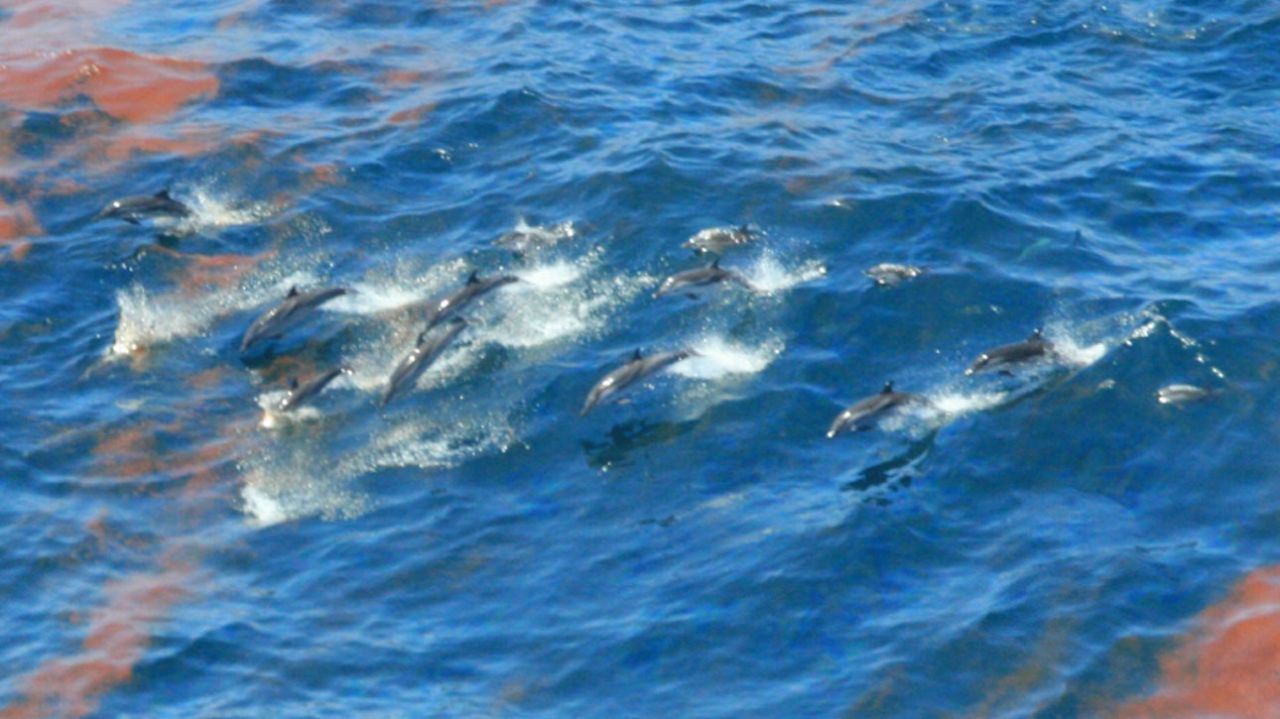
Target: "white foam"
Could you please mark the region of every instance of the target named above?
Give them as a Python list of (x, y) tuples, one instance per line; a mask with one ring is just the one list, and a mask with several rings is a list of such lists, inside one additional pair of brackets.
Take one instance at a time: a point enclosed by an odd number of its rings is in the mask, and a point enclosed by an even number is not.
[(269, 526), (283, 522), (290, 518), (289, 514), (285, 511), (280, 502), (270, 496), (262, 489), (255, 485), (246, 483), (242, 488), (241, 495), (243, 502), (243, 510), (255, 525), (262, 527)]
[(541, 240), (560, 241), (558, 240), (573, 239), (577, 234), (577, 229), (572, 221), (565, 221), (552, 225), (529, 225), (524, 217), (519, 217), (514, 231), (529, 234)]
[(566, 261), (559, 261), (525, 269), (515, 273), (525, 287), (529, 287), (540, 290), (555, 288), (566, 285), (582, 277), (585, 268), (580, 264)]
[(1104, 357), (1108, 350), (1108, 345), (1104, 342), (1099, 342), (1086, 344), (1079, 342), (1074, 336), (1055, 333), (1050, 338), (1054, 344), (1055, 351), (1062, 361), (1071, 367), (1077, 369), (1088, 367)]
[(277, 209), (268, 202), (243, 202), (216, 192), (211, 187), (194, 187), (181, 198), (193, 212), (192, 216), (183, 222), (192, 229), (197, 230), (208, 228), (222, 228), (257, 223), (272, 216)]
[(497, 415), (470, 417), (457, 417), (453, 412), (439, 412), (437, 417), (413, 417), (401, 421), (378, 435), (365, 447), (342, 460), (336, 470), (339, 475), (354, 477), (384, 468), (416, 467), (423, 469), (438, 469), (456, 466), (467, 459), (493, 452), (505, 452), (515, 440), (516, 434), (505, 418)]
[(771, 340), (750, 345), (733, 343), (719, 336), (708, 336), (695, 341), (689, 345), (698, 354), (672, 366), (670, 372), (684, 377), (708, 380), (715, 380), (731, 375), (748, 375), (762, 372), (785, 348), (781, 341)]
[(1000, 391), (985, 391), (963, 392), (949, 389), (926, 395), (933, 410), (927, 406), (922, 410), (922, 414), (927, 414), (931, 411), (939, 413), (947, 422), (965, 415), (994, 408), (1008, 399), (1008, 393)]
[[(643, 292), (654, 281), (650, 276), (602, 275), (599, 251), (574, 259), (552, 261), (524, 268), (515, 273), (520, 281), (505, 286), (480, 299), (462, 313), (471, 322), (458, 339), (419, 380), (419, 388), (439, 387), (452, 381), (482, 359), (493, 345), (521, 351), (529, 362), (543, 359), (546, 352), (604, 330), (614, 310)], [(403, 307), (403, 284), (373, 282), (357, 285), (359, 292), (374, 298), (397, 297), (389, 303), (371, 299), (360, 304), (341, 305), (337, 308), (374, 316), (385, 323), (379, 328), (371, 328), (364, 342), (349, 360), (354, 385), (367, 392), (381, 391), (392, 371), (412, 348), (422, 327), (420, 319), (401, 312), (381, 312), (387, 308)], [(444, 272), (433, 267), (425, 276), (448, 278), (448, 282), (429, 282), (443, 292), (462, 270), (458, 262), (450, 262)], [(417, 289), (409, 291), (416, 296), (432, 296)]]
[(827, 269), (823, 263), (811, 260), (795, 265), (790, 265), (781, 261), (771, 252), (765, 252), (752, 264), (740, 271), (745, 279), (759, 292), (766, 294), (774, 294), (784, 292), (798, 285), (821, 278), (827, 273)]
[(328, 465), (323, 459), (302, 451), (286, 454), (282, 457), (261, 457), (250, 461), (250, 465), (244, 473), (241, 492), (242, 510), (254, 526), (266, 526), (313, 516), (331, 520), (355, 518), (371, 508), (370, 499), (349, 489), (349, 481), (341, 477), (327, 475)]
[[(261, 393), (256, 399), (256, 403), (264, 411), (258, 426), (264, 429), (276, 429), (294, 423), (315, 421), (324, 415), (316, 408), (308, 405), (301, 406), (286, 412), (281, 412), (278, 408), (281, 401), (288, 396), (288, 391), (276, 389)], [(333, 387), (344, 378), (338, 377), (328, 386)]]

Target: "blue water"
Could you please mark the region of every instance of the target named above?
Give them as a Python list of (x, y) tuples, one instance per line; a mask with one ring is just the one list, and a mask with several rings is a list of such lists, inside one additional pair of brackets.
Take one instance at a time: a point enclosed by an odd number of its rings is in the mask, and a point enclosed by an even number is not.
[[(1280, 253), (1280, 9), (1268, 2), (490, 2), (101, 2), (20, 22), (27, 5), (0, 14), (0, 218), (12, 226), (0, 275), (0, 716), (278, 717), (1077, 717), (1106, 715), (1159, 689), (1161, 658), (1244, 574), (1280, 561), (1279, 297)], [(161, 107), (153, 86), (122, 104), (100, 88), (120, 75), (89, 73), (51, 99), (16, 91), (12, 69), (103, 47), (189, 62), (162, 72), (217, 82)], [(473, 270), (521, 277), (465, 312), (472, 326), (411, 393), (378, 410), (383, 383), (419, 331), (413, 304), (455, 288)], [(705, 227), (752, 225), (761, 237), (722, 259), (763, 288), (653, 299), (662, 278), (706, 262), (679, 245)], [(236, 348), (247, 326), (292, 286), (355, 289), (263, 354), (242, 359)], [(632, 354), (688, 346), (704, 354), (579, 418), (591, 384)], [(196, 211), (176, 238), (89, 217), (111, 200), (169, 188)], [(864, 433), (824, 438), (836, 413), (889, 380), (935, 403)], [(962, 375), (982, 350), (1022, 339), (1037, 326), (1063, 351), (1057, 366), (1013, 377)], [(288, 382), (342, 364), (352, 369), (297, 418), (263, 418)], [(554, 248), (515, 256), (494, 241), (523, 222), (556, 235)], [(874, 287), (862, 271), (883, 261), (917, 263), (929, 272), (893, 288)], [(1176, 382), (1211, 390), (1204, 401), (1162, 406), (1154, 392)], [(50, 85), (79, 71), (51, 68)]]

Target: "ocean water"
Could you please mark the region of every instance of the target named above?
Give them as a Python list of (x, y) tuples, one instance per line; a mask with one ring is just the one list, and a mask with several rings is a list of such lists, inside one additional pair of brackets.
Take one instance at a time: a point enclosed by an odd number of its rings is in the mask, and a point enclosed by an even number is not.
[[(1280, 294), (1280, 6), (1268, 1), (860, 2), (407, 2), (6, 0), (0, 8), (0, 717), (1280, 717), (1280, 410)], [(519, 278), (463, 310), (469, 326), (409, 393), (378, 407), (389, 374), (416, 342), (426, 301), (459, 287), (471, 272)], [(721, 256), (753, 285), (654, 298), (664, 277), (708, 263), (681, 244), (704, 228), (747, 226), (756, 239)], [(293, 287), (350, 289), (268, 347), (238, 352), (246, 328)], [(682, 348), (698, 353), (581, 417), (591, 385), (633, 355)], [(825, 438), (834, 416), (889, 381), (928, 400), (865, 431)], [(1053, 361), (1010, 375), (963, 373), (978, 354), (1039, 329), (1056, 346)], [(167, 229), (93, 218), (109, 201), (169, 189), (193, 214)], [(340, 366), (346, 371), (301, 412), (274, 412), (289, 383)], [(878, 262), (915, 263), (925, 275), (878, 288), (862, 272)], [(1200, 399), (1165, 405), (1155, 392), (1174, 383), (1206, 389)], [(518, 229), (533, 240), (517, 252), (497, 240)]]

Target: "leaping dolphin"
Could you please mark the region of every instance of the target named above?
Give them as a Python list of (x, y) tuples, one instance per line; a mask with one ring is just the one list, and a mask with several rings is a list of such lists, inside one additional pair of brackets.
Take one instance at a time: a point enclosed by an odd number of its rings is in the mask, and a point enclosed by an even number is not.
[(756, 289), (745, 277), (735, 271), (722, 269), (717, 258), (708, 266), (678, 273), (665, 279), (654, 294), (654, 298), (678, 292), (707, 287), (714, 284), (725, 282), (734, 282), (752, 291)]
[(1007, 366), (1025, 363), (1053, 356), (1056, 351), (1054, 344), (1043, 338), (1042, 330), (1036, 329), (1024, 341), (997, 347), (982, 353), (965, 372), (966, 377), (986, 370), (1000, 368), (1000, 372), (1008, 374)]
[(421, 335), (415, 347), (400, 363), (389, 378), (387, 387), (380, 401), (380, 406), (384, 407), (396, 396), (406, 389), (412, 386), (425, 370), (433, 364), (440, 355), (466, 326), (466, 321), (460, 317), (453, 317), (444, 331), (428, 341)]
[(96, 214), (94, 219), (116, 218), (134, 225), (140, 225), (143, 220), (165, 220), (173, 222), (188, 217), (193, 213), (188, 206), (172, 198), (169, 192), (166, 188), (153, 195), (135, 196), (114, 200)]
[(597, 382), (590, 391), (580, 412), (580, 416), (584, 416), (600, 403), (609, 399), (640, 380), (663, 370), (680, 361), (698, 355), (694, 350), (686, 349), (666, 352), (644, 357), (637, 348), (626, 364), (610, 372)]
[(317, 395), (331, 382), (341, 374), (350, 372), (348, 368), (340, 367), (328, 371), (317, 376), (300, 385), (296, 378), (291, 379), (289, 392), (279, 403), (277, 409), (282, 412), (289, 412), (301, 406)]
[(894, 391), (893, 382), (889, 381), (884, 386), (881, 392), (861, 400), (840, 413), (830, 426), (826, 434), (827, 438), (832, 438), (844, 431), (863, 431), (871, 429), (876, 422), (892, 411), (913, 404), (927, 404), (928, 400), (919, 395)]
[(346, 288), (330, 288), (301, 292), (294, 285), (284, 300), (259, 317), (247, 330), (240, 345), (240, 352), (244, 353), (253, 345), (263, 340), (281, 338), (286, 331), (307, 318), (321, 305), (348, 292)]
[[(499, 287), (518, 281), (514, 275), (502, 275), (481, 279), (476, 272), (472, 272), (463, 287), (442, 298), (430, 302), (427, 311), (427, 324), (423, 334), (451, 316), (477, 298)], [(423, 338), (420, 334), (419, 342)]]

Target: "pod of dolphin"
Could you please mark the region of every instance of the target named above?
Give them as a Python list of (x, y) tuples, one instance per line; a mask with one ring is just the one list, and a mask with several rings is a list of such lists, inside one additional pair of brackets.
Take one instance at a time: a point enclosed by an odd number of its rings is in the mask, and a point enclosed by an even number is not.
[[(473, 271), (460, 287), (422, 305), (422, 329), (409, 353), (401, 359), (387, 380), (377, 404), (381, 408), (411, 391), (419, 379), (470, 325), (461, 314), (479, 298), (521, 280), (512, 274), (483, 277)], [(708, 265), (670, 275), (654, 291), (654, 298), (680, 294), (696, 297), (698, 292), (733, 284), (751, 293), (761, 292), (742, 273), (720, 266), (720, 257), (729, 250), (749, 245), (761, 237), (758, 231), (746, 226), (701, 229), (681, 246), (715, 256)], [(243, 335), (238, 349), (243, 356), (277, 341), (310, 318), (326, 303), (354, 291), (340, 286), (301, 291), (296, 285), (279, 301), (256, 318)], [(606, 373), (591, 387), (578, 414), (582, 417), (640, 382), (700, 353), (689, 347), (645, 355), (637, 348), (626, 362)], [(893, 381), (886, 382), (880, 392), (859, 400), (837, 415), (825, 433), (829, 439), (845, 432), (868, 431), (895, 413), (932, 405), (925, 396), (895, 390)], [(983, 351), (964, 371), (965, 377), (987, 372), (1011, 375), (1020, 368), (1059, 361), (1060, 351), (1037, 328), (1026, 339)], [(119, 219), (134, 225), (149, 223), (163, 229), (192, 216), (194, 211), (164, 190), (154, 195), (128, 197), (110, 202), (94, 219)], [(549, 229), (527, 226), (522, 220), (516, 229), (499, 237), (495, 243), (520, 254), (554, 246), (560, 239), (574, 236), (571, 225)], [(351, 370), (340, 366), (317, 374), (303, 383), (291, 377), (286, 394), (272, 409), (281, 413), (292, 412), (317, 398), (331, 382)], [(891, 287), (922, 276), (927, 270), (910, 264), (881, 263), (863, 272), (878, 286)], [(1207, 398), (1213, 392), (1192, 385), (1176, 384), (1159, 389), (1156, 397), (1161, 404), (1177, 404)]]

